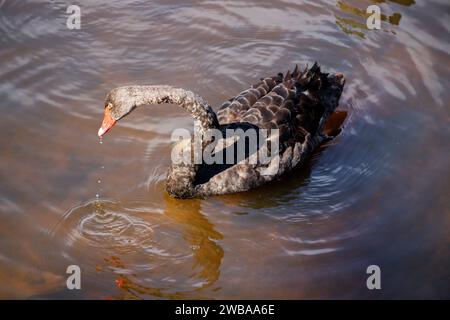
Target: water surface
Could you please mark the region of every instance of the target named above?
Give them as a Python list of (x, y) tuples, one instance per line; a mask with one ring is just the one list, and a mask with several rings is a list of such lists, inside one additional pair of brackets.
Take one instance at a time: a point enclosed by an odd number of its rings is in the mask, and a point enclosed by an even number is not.
[[(66, 8), (70, 3), (63, 1), (5, 1), (0, 8), (0, 278), (0, 298), (154, 299), (201, 298), (449, 298), (450, 192), (449, 146), (450, 8), (447, 1), (324, 1), (262, 0), (222, 1), (82, 1), (81, 30), (69, 30), (66, 26)], [(201, 200), (174, 200), (164, 192), (165, 173), (170, 160), (170, 133), (177, 128), (192, 128), (192, 121), (181, 109), (167, 105), (140, 108), (112, 129), (100, 146), (96, 133), (101, 122), (104, 96), (114, 86), (134, 84), (168, 84), (195, 90), (216, 107), (262, 77), (292, 69), (295, 63), (308, 64), (319, 61), (327, 71), (345, 73), (347, 81), (339, 109), (349, 112), (341, 135), (332, 142), (321, 147), (305, 165), (280, 181), (250, 192)], [(365, 26), (365, 9), (376, 2), (383, 12), (382, 30), (370, 31)], [(65, 285), (67, 265), (78, 264), (82, 271), (82, 290), (68, 291)], [(369, 291), (366, 287), (366, 266), (378, 264), (382, 271), (382, 291)]]

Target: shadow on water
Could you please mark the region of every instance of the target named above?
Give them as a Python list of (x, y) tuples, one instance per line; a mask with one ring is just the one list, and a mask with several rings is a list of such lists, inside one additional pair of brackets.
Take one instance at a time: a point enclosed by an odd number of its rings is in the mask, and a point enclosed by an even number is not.
[[(391, 0), (387, 1), (383, 0), (357, 1), (339, 0), (335, 3), (341, 14), (335, 14), (336, 23), (340, 28), (343, 31), (347, 34), (356, 36), (364, 39), (366, 36), (365, 32), (369, 30), (366, 23), (367, 19), (370, 15), (370, 14), (366, 12), (367, 7), (371, 5), (377, 5), (381, 7), (381, 13), (382, 29), (387, 32), (395, 33), (395, 29), (389, 29), (388, 24), (392, 26), (399, 26), (402, 16), (402, 14), (398, 12), (392, 12), (391, 6), (388, 7), (381, 4), (391, 3), (403, 6), (411, 6), (415, 4), (415, 0)], [(391, 12), (387, 14), (383, 12)]]
[[(199, 281), (192, 290), (170, 292), (170, 288), (154, 287), (150, 285), (141, 284), (141, 279), (132, 275), (119, 275), (115, 282), (122, 292), (113, 299), (137, 299), (149, 296), (171, 299), (202, 298), (207, 298), (201, 296), (200, 291), (213, 285), (219, 277), (221, 261), (224, 253), (222, 248), (215, 242), (223, 238), (222, 234), (216, 231), (213, 226), (201, 212), (201, 204), (200, 200), (178, 201), (166, 195), (164, 196), (167, 206), (164, 213), (168, 219), (183, 226), (183, 232), (182, 237), (189, 245), (193, 251), (193, 261), (192, 269), (196, 271), (195, 276)], [(106, 259), (112, 267), (116, 267), (125, 268), (126, 266), (118, 259)], [(177, 278), (176, 273), (172, 277)]]

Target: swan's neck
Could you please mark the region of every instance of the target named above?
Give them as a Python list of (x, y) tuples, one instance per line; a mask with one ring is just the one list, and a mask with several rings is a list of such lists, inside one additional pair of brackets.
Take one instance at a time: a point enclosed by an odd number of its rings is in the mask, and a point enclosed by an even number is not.
[(175, 104), (181, 107), (190, 113), (192, 117), (196, 120), (196, 124), (200, 126), (201, 129), (205, 130), (219, 127), (218, 126), (218, 121), (216, 115), (212, 109), (204, 99), (198, 95), (190, 91), (184, 89), (167, 86), (133, 86), (128, 88), (131, 96), (132, 96), (136, 106), (166, 103)]

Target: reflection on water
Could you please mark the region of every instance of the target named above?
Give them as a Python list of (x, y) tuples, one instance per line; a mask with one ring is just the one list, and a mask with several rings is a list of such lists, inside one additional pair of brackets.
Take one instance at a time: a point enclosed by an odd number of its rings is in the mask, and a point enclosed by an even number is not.
[[(336, 15), (336, 24), (346, 33), (350, 35), (354, 35), (362, 38), (366, 38), (365, 31), (368, 30), (366, 22), (370, 14), (365, 10), (371, 5), (378, 5), (381, 9), (381, 21), (394, 26), (398, 26), (402, 16), (400, 12), (393, 12), (389, 14), (382, 13), (386, 11), (393, 11), (392, 7), (397, 8), (399, 7), (395, 5), (406, 6), (410, 6), (415, 4), (415, 0), (394, 0), (386, 1), (382, 0), (372, 1), (360, 1), (338, 0), (336, 5), (341, 13)], [(386, 29), (387, 27), (382, 29), (391, 32), (395, 34), (395, 29)], [(385, 3), (395, 4), (392, 6), (381, 5)]]
[(112, 272), (116, 278), (114, 282), (119, 290), (119, 294), (103, 298), (124, 299), (135, 299), (150, 296), (174, 299), (202, 297), (196, 293), (214, 284), (219, 276), (223, 250), (217, 243), (223, 237), (201, 212), (201, 200), (178, 201), (165, 195), (166, 209), (162, 212), (156, 212), (142, 208), (136, 202), (128, 209), (122, 204), (104, 200), (95, 200), (74, 208), (67, 212), (51, 233), (54, 238), (64, 243), (63, 251), (76, 251), (83, 255), (87, 253), (82, 248), (96, 248), (95, 255), (91, 258), (97, 261), (95, 265), (96, 272)]
[[(449, 298), (448, 274), (449, 216), (448, 114), (450, 63), (448, 1), (368, 1), (336, 0), (305, 1), (283, 0), (193, 1), (82, 1), (81, 30), (67, 30), (65, 10), (69, 1), (6, 1), (0, 9), (0, 235), (0, 298), (134, 299), (183, 298)], [(165, 194), (164, 183), (171, 150), (170, 133), (177, 128), (192, 128), (192, 120), (176, 107), (164, 105), (139, 108), (115, 127), (100, 145), (97, 135), (105, 94), (114, 86), (134, 84), (169, 84), (191, 89), (204, 96), (214, 108), (263, 76), (289, 70), (296, 63), (303, 64), (319, 61), (327, 71), (345, 73), (347, 80), (340, 107), (343, 130), (336, 139), (320, 147), (305, 165), (274, 183), (246, 193), (184, 201), (171, 199)], [(366, 30), (365, 10), (369, 4), (380, 4), (385, 32)], [(366, 268), (373, 263), (381, 266), (383, 290), (375, 292), (366, 289)], [(67, 265), (78, 264), (82, 271), (82, 290), (66, 290)]]

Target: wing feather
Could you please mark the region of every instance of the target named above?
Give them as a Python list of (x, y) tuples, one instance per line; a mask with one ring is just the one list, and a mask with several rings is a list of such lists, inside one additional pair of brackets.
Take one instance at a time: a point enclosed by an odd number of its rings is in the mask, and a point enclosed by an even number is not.
[(339, 97), (343, 88), (335, 88), (327, 73), (321, 73), (319, 64), (315, 63), (311, 68), (306, 67), (303, 71), (296, 65), (292, 73), (288, 71), (284, 76), (281, 72), (275, 76), (263, 78), (259, 82), (223, 104), (218, 113), (218, 118), (221, 125), (239, 122), (248, 122), (263, 129), (278, 128), (281, 132), (280, 139), (285, 148), (295, 143), (304, 141), (306, 134), (313, 135), (317, 133), (323, 117), (329, 114), (330, 108), (336, 108), (337, 104), (328, 103), (331, 98), (326, 95), (329, 93)]

